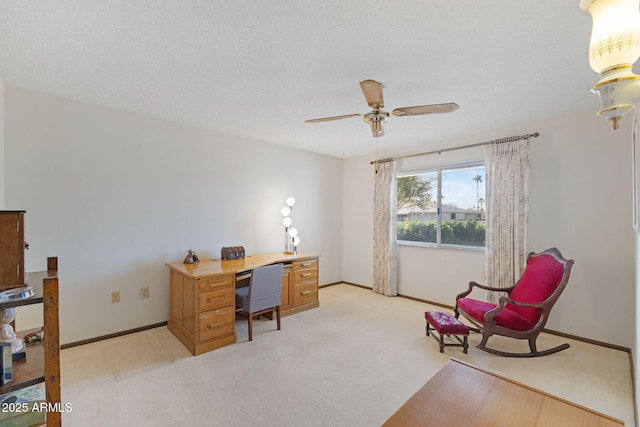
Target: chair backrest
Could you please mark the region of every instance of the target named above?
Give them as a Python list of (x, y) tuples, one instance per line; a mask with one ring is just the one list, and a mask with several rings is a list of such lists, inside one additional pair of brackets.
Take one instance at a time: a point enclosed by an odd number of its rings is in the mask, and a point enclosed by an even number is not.
[[(567, 284), (574, 260), (565, 260), (556, 248), (552, 248), (538, 254), (532, 253), (528, 255), (526, 268), (522, 276), (518, 281), (510, 294), (510, 298), (515, 301), (530, 303), (545, 303), (549, 309), (556, 301)], [(540, 317), (541, 310), (533, 308), (516, 306), (509, 304), (509, 308), (523, 316), (532, 323), (536, 323)]]
[(249, 287), (249, 293), (248, 297), (249, 303), (249, 310), (251, 313), (278, 306), (280, 305), (282, 280), (284, 267), (283, 264), (277, 264), (261, 267), (257, 267), (252, 270)]

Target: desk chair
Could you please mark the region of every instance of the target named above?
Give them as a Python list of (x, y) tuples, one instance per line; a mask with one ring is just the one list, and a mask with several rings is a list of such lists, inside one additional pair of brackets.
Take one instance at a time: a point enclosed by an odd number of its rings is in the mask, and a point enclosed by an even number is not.
[(257, 267), (252, 270), (249, 286), (247, 287), (236, 289), (236, 310), (247, 314), (248, 318), (248, 331), (249, 341), (252, 341), (252, 325), (253, 317), (270, 312), (276, 311), (277, 323), (277, 329), (281, 330), (281, 318), (280, 311), (281, 291), (283, 272), (284, 268), (283, 264), (276, 264), (262, 267)]

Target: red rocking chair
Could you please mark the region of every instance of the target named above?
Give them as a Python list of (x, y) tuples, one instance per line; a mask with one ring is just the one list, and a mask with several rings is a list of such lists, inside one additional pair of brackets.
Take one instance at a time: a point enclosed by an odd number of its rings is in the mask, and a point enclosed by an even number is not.
[[(531, 357), (552, 354), (570, 347), (568, 343), (539, 352), (536, 347), (536, 340), (546, 323), (551, 310), (567, 284), (574, 261), (565, 259), (556, 247), (537, 254), (532, 252), (528, 255), (526, 268), (522, 276), (514, 286), (507, 288), (494, 288), (471, 281), (467, 290), (456, 297), (455, 315), (456, 319), (461, 314), (471, 322), (482, 334), (482, 339), (477, 348), (502, 356), (515, 357)], [(487, 347), (487, 341), (493, 335), (497, 335), (528, 340), (530, 353), (510, 353)], [(507, 296), (500, 297), (498, 304), (467, 298), (475, 287), (489, 291), (506, 292)]]

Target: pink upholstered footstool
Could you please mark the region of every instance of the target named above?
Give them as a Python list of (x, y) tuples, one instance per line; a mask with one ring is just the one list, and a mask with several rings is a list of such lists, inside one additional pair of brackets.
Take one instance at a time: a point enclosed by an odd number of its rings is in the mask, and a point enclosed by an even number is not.
[[(430, 337), (430, 331), (434, 331), (438, 333), (437, 336), (434, 332), (433, 336), (439, 344), (440, 352), (443, 353), (445, 346), (449, 346), (462, 347), (465, 354), (468, 353), (468, 343), (469, 327), (461, 322), (450, 314), (445, 312), (428, 311), (425, 312), (426, 326), (426, 335)], [(453, 337), (459, 343), (445, 343), (444, 338), (445, 335)]]

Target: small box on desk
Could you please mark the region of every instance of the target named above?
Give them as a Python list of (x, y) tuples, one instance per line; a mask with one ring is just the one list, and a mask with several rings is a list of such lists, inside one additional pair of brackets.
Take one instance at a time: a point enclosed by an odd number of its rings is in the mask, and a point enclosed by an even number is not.
[(241, 259), (245, 258), (245, 251), (243, 246), (235, 246), (231, 247), (223, 247), (221, 250), (221, 260), (230, 260)]

